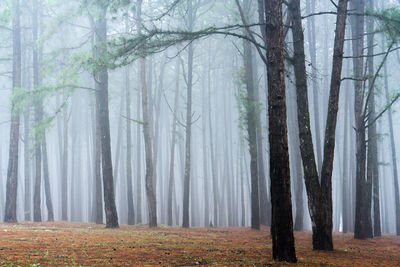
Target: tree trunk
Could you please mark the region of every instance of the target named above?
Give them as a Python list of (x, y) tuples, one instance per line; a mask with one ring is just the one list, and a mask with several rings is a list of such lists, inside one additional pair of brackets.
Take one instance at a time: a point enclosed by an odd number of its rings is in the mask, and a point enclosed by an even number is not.
[[(190, 226), (189, 213), (189, 203), (190, 187), (191, 165), (191, 138), (192, 116), (192, 98), (193, 60), (193, 45), (194, 44), (190, 43), (188, 49), (188, 67), (187, 88), (186, 119), (186, 123), (185, 128), (186, 132), (185, 137), (185, 165), (183, 195), (183, 218), (182, 227), (187, 228)], [(194, 18), (194, 14), (192, 4), (192, 0), (188, 0), (188, 13), (189, 31), (193, 31)]]
[[(95, 78), (96, 100), (99, 110), (98, 119), (99, 117), (101, 140), (101, 154), (102, 162), (103, 184), (104, 197), (106, 221), (106, 228), (115, 228), (119, 227), (118, 222), (118, 217), (115, 202), (111, 154), (110, 137), (109, 112), (108, 103), (108, 74), (106, 66), (100, 66)], [(107, 39), (107, 32), (106, 9), (105, 7), (99, 7), (100, 14), (96, 21), (95, 31), (96, 37), (96, 58), (102, 57), (106, 50), (105, 43)]]
[(266, 39), (268, 44), (267, 55), (268, 94), (269, 128), (270, 158), (270, 166), (271, 194), (272, 210), (271, 233), (273, 245), (273, 259), (281, 261), (296, 262), (293, 231), (293, 220), (292, 216), (290, 178), (288, 147), (286, 118), (284, 62), (284, 42), (283, 35), (282, 4), (282, 0), (265, 0), (266, 34)]
[(300, 144), (309, 208), (310, 216), (312, 221), (313, 239), (313, 248), (319, 250), (333, 250), (332, 235), (332, 174), (336, 126), (339, 98), (345, 30), (347, 10), (347, 1), (343, 0), (339, 1), (334, 48), (333, 63), (329, 103), (329, 109), (325, 134), (324, 150), (324, 154), (321, 173), (321, 185), (319, 182), (318, 172), (314, 154), (312, 139), (308, 101), (308, 93), (306, 75), (304, 47), (304, 37), (301, 24), (300, 0), (293, 0), (289, 7), (292, 14), (293, 24), (294, 62), (297, 92), (298, 116)]
[[(127, 144), (126, 159), (126, 166), (127, 186), (127, 190), (128, 212), (128, 225), (134, 225), (135, 221), (133, 201), (132, 169), (131, 148), (132, 144), (131, 143), (132, 139), (131, 134), (131, 123), (130, 119), (126, 119), (126, 128), (127, 126), (126, 133)], [(131, 118), (130, 101), (131, 103), (130, 96), (130, 86), (129, 73), (130, 69), (128, 65), (125, 68), (125, 76), (126, 104), (125, 102), (126, 108), (126, 114), (127, 118)]]
[[(145, 58), (140, 58), (140, 74), (141, 78), (142, 98), (143, 127), (144, 138), (145, 144), (146, 166), (146, 192), (148, 204), (149, 216), (149, 227), (157, 227), (157, 215), (156, 196), (154, 183), (153, 178), (153, 152), (151, 136), (151, 124), (149, 102), (149, 94), (148, 89), (146, 83), (146, 65)], [(142, 0), (138, 0), (137, 4), (138, 8), (138, 20), (139, 32), (141, 32), (141, 25), (142, 21), (141, 18)]]
[[(259, 230), (260, 226), (259, 188), (259, 183), (257, 153), (257, 133), (256, 129), (257, 109), (257, 102), (255, 98), (255, 91), (253, 77), (251, 43), (245, 40), (243, 42), (244, 51), (243, 55), (245, 76), (244, 81), (246, 88), (246, 96), (242, 99), (245, 110), (248, 139), (250, 158), (251, 189), (251, 228)], [(245, 4), (245, 10), (249, 9), (247, 8)]]
[[(20, 116), (15, 106), (14, 100), (11, 109), (10, 143), (9, 146), (9, 157), (7, 173), (6, 196), (6, 200), (4, 220), (6, 222), (16, 222), (17, 218), (16, 214), (17, 202), (18, 174), (19, 132)], [(21, 88), (21, 39), (20, 16), (20, 0), (13, 0), (12, 4), (13, 10), (13, 18), (12, 22), (13, 34), (13, 80), (12, 84), (14, 93), (15, 88)]]
[(176, 76), (175, 80), (176, 84), (174, 102), (173, 120), (172, 127), (172, 133), (170, 161), (170, 171), (169, 175), (168, 194), (168, 225), (171, 226), (173, 222), (172, 217), (173, 216), (172, 211), (173, 192), (175, 180), (174, 178), (175, 176), (174, 172), (175, 158), (176, 132), (177, 134), (177, 120), (179, 100), (179, 88), (180, 68), (179, 59), (177, 59), (176, 64)]
[[(393, 167), (392, 166), (393, 172), (393, 182), (395, 202), (395, 208), (396, 228), (396, 234), (400, 237), (400, 202), (399, 189), (398, 172), (397, 168), (396, 149), (394, 134), (392, 114), (392, 110), (389, 105), (388, 112), (389, 134), (390, 134), (391, 156)], [(389, 87), (388, 80), (388, 76), (387, 65), (385, 62), (384, 67), (384, 83), (385, 91), (386, 103), (388, 106), (390, 103)], [(382, 47), (385, 47), (384, 39), (382, 39)]]
[[(371, 201), (373, 200), (374, 227), (373, 228), (375, 236), (381, 236), (380, 214), (379, 199), (379, 184), (378, 161), (378, 147), (377, 139), (378, 139), (376, 123), (372, 121), (376, 118), (375, 103), (374, 67), (374, 60), (373, 56), (374, 52), (374, 18), (368, 16), (367, 21), (367, 32), (369, 33), (367, 38), (368, 56), (367, 62), (368, 66), (368, 86), (369, 90), (368, 113), (368, 152), (367, 181), (367, 212), (370, 213), (371, 207)], [(369, 10), (374, 10), (374, 0), (370, 0), (366, 3)], [(371, 216), (367, 216), (367, 218), (371, 218)]]
[(49, 176), (49, 170), (48, 163), (47, 148), (46, 137), (44, 133), (43, 138), (42, 144), (43, 164), (43, 174), (45, 190), (46, 200), (46, 205), (48, 212), (48, 218), (47, 220), (51, 222), (54, 221), (54, 216), (53, 205), (52, 201), (50, 185)]
[[(355, 111), (356, 133), (356, 205), (355, 226), (354, 237), (357, 239), (364, 239), (372, 236), (372, 228), (369, 229), (368, 217), (370, 217), (370, 211), (367, 210), (367, 186), (365, 178), (366, 156), (366, 128), (363, 113), (364, 100), (363, 85), (363, 58), (362, 58), (364, 47), (364, 16), (353, 16), (351, 19), (352, 28), (353, 62), (355, 85), (355, 102), (354, 107)], [(351, 0), (351, 8), (361, 15), (364, 11), (364, 0)]]
[[(40, 125), (42, 118), (43, 108), (40, 93), (35, 97), (34, 112), (35, 128), (36, 128), (34, 149), (35, 151), (35, 174), (34, 197), (34, 222), (41, 222), (41, 177), (42, 165), (41, 144), (42, 140), (41, 135)], [(33, 50), (33, 80), (34, 90), (38, 90), (39, 82), (39, 50), (36, 46)], [(38, 40), (38, 13), (39, 5), (38, 0), (34, 0), (33, 3), (32, 32), (33, 30), (33, 41), (35, 44)]]

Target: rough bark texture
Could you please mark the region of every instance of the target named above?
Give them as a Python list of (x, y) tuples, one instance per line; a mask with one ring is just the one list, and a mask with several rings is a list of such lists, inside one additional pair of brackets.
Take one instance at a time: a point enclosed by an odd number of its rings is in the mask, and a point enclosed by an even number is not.
[[(113, 177), (110, 140), (109, 110), (108, 105), (108, 73), (105, 66), (100, 66), (95, 80), (96, 100), (99, 110), (99, 116), (101, 140), (101, 147), (103, 182), (104, 202), (105, 206), (106, 226), (108, 228), (119, 228), (117, 211), (115, 203)], [(96, 47), (96, 57), (101, 58), (101, 56), (105, 51), (106, 47), (107, 35), (106, 8), (99, 6), (99, 15), (96, 19), (95, 35)]]
[[(371, 237), (372, 231), (368, 226), (367, 217), (371, 213), (367, 211), (367, 188), (365, 171), (366, 163), (366, 130), (363, 113), (364, 107), (363, 72), (364, 63), (362, 58), (364, 47), (364, 16), (351, 16), (352, 31), (353, 61), (355, 83), (355, 101), (354, 108), (355, 112), (356, 146), (356, 205), (355, 224), (354, 237), (358, 239), (363, 239)], [(351, 7), (355, 12), (363, 14), (365, 5), (364, 0), (351, 0)]]
[[(4, 221), (7, 222), (16, 222), (17, 220), (16, 214), (17, 200), (18, 174), (18, 165), (19, 131), (20, 117), (14, 103), (12, 103), (11, 112), (10, 142), (9, 147), (9, 157), (7, 173), (6, 194), (6, 199)], [(20, 0), (13, 0), (12, 4), (13, 8), (13, 19), (12, 23), (13, 31), (13, 83), (12, 81), (13, 88), (21, 88), (21, 40), (20, 17)]]
[(283, 54), (284, 50), (283, 27), (282, 14), (282, 0), (265, 0), (266, 34), (266, 38), (268, 45), (267, 53), (268, 101), (269, 125), (270, 161), (271, 200), (272, 204), (271, 229), (271, 233), (273, 245), (273, 259), (281, 261), (296, 262), (293, 231), (293, 223), (291, 201), (289, 160), (287, 135), (285, 93), (284, 58)]
[(300, 0), (293, 0), (289, 7), (292, 14), (293, 24), (294, 62), (297, 92), (298, 116), (300, 144), (308, 202), (310, 216), (312, 221), (313, 239), (313, 248), (319, 250), (333, 250), (332, 235), (332, 174), (335, 139), (335, 133), (339, 100), (339, 95), (341, 78), (342, 60), (347, 10), (347, 1), (339, 1), (334, 48), (333, 63), (331, 82), (330, 95), (328, 107), (329, 109), (325, 134), (325, 139), (324, 154), (321, 173), (321, 184), (320, 184), (313, 146), (312, 139), (308, 101), (308, 94), (305, 63), (304, 44), (304, 36), (301, 25)]

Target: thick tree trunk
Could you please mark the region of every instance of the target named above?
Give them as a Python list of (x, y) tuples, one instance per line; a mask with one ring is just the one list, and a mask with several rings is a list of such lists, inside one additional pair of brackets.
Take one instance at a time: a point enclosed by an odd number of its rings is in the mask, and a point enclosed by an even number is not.
[[(6, 200), (4, 220), (6, 222), (16, 222), (17, 218), (16, 214), (17, 202), (18, 174), (19, 132), (20, 116), (13, 101), (11, 109), (10, 143), (9, 146), (9, 157), (7, 173), (6, 194)], [(20, 16), (20, 0), (13, 0), (12, 4), (13, 10), (13, 19), (12, 23), (13, 31), (13, 83), (12, 81), (13, 91), (17, 88), (21, 88), (21, 39)]]
[(282, 4), (282, 0), (265, 0), (266, 36), (268, 45), (267, 54), (268, 95), (269, 127), (270, 159), (270, 170), (272, 210), (271, 233), (273, 245), (273, 259), (281, 261), (296, 262), (293, 231), (293, 220), (292, 216), (290, 178), (288, 147), (286, 117), (284, 61), (284, 42), (283, 35)]
[[(356, 135), (356, 203), (355, 226), (354, 237), (358, 239), (364, 239), (372, 236), (372, 228), (368, 221), (370, 221), (370, 211), (367, 210), (368, 206), (367, 201), (367, 188), (365, 171), (366, 163), (366, 126), (364, 121), (365, 119), (363, 115), (364, 107), (363, 78), (363, 68), (364, 64), (362, 54), (363, 56), (364, 44), (364, 16), (359, 15), (351, 17), (352, 31), (353, 58), (354, 78), (356, 79), (355, 83), (355, 102), (354, 107), (355, 111)], [(351, 8), (358, 13), (363, 14), (365, 5), (364, 0), (351, 0)]]
[[(98, 119), (99, 117), (101, 140), (101, 154), (102, 162), (103, 184), (104, 197), (106, 221), (106, 228), (115, 228), (119, 227), (118, 218), (115, 202), (113, 178), (111, 153), (110, 138), (109, 112), (108, 103), (108, 73), (105, 66), (101, 66), (95, 78), (96, 100), (99, 110)], [(100, 14), (96, 21), (95, 34), (96, 32), (96, 58), (101, 56), (106, 50), (105, 43), (107, 39), (106, 7), (99, 7)]]

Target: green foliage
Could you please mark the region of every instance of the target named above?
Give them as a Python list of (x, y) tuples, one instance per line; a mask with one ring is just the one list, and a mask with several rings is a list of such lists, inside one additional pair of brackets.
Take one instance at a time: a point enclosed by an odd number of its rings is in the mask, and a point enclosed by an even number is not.
[(387, 35), (387, 39), (391, 42), (398, 43), (400, 39), (400, 7), (393, 7), (391, 8), (384, 9), (377, 11), (372, 10), (368, 10), (367, 9), (366, 14), (375, 17), (379, 25), (376, 30), (384, 33)]

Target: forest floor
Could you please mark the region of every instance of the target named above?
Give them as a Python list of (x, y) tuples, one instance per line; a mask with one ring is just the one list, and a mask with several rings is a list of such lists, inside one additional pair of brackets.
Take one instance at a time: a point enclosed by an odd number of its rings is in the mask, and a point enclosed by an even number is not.
[[(121, 266), (154, 265), (175, 266), (216, 265), (230, 266), (234, 265), (281, 266), (285, 265), (272, 260), (272, 245), (268, 227), (259, 231), (255, 231), (248, 228), (198, 228), (184, 229), (176, 227), (162, 227), (150, 229), (146, 226), (129, 226), (123, 225), (118, 229), (105, 229), (103, 225), (59, 222), (53, 223), (29, 223), (24, 222), (16, 224), (0, 224), (0, 266), (107, 266)], [(334, 234), (334, 242), (335, 250), (331, 252), (312, 251), (311, 232), (305, 231), (295, 233), (298, 262), (294, 266), (400, 266), (400, 238), (393, 235), (386, 235), (382, 237), (360, 241), (352, 239), (352, 234)]]

